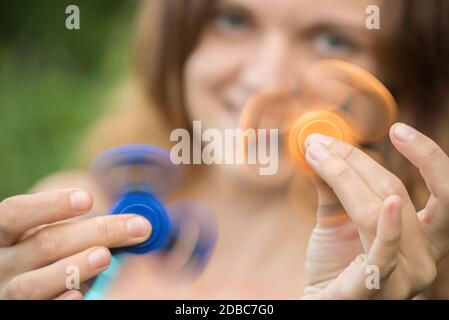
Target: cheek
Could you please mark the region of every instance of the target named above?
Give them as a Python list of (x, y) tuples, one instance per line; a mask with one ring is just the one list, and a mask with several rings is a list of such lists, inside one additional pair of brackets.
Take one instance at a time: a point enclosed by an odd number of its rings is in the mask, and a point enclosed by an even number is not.
[(371, 50), (367, 50), (365, 51), (360, 53), (358, 56), (348, 62), (352, 63), (365, 70), (377, 77), (379, 77), (379, 70), (375, 55), (373, 51)]
[(225, 98), (227, 93), (233, 86), (237, 85), (240, 72), (245, 60), (243, 52), (227, 46), (205, 41), (207, 43), (200, 44), (197, 48), (191, 55), (188, 60), (185, 67), (185, 77), (184, 82), (187, 112), (192, 120), (199, 120), (204, 122), (205, 127), (223, 128), (226, 123), (226, 115)]

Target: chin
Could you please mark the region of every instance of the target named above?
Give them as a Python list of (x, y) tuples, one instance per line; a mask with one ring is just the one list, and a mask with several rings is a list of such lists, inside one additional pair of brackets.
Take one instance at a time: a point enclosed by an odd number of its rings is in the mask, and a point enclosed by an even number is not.
[(220, 169), (224, 175), (234, 180), (238, 184), (252, 189), (269, 190), (280, 190), (289, 187), (290, 184), (295, 176), (296, 168), (291, 165), (290, 159), (283, 156), (280, 160), (280, 165), (278, 173), (270, 176), (266, 175), (258, 175), (258, 167), (254, 165), (219, 165)]

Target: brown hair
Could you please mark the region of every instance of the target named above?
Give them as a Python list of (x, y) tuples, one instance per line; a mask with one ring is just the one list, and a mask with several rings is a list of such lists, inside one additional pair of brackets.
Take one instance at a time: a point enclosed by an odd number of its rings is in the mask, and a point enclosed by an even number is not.
[(135, 79), (124, 88), (115, 99), (114, 109), (108, 111), (107, 115), (95, 124), (81, 150), (82, 166), (86, 165), (96, 156), (105, 149), (122, 144), (135, 143), (151, 143), (166, 147), (171, 144), (168, 140), (170, 129), (175, 128), (190, 128), (184, 104), (183, 76), (185, 63), (196, 43), (211, 11), (214, 0), (142, 0), (137, 21), (135, 41), (132, 58)]
[[(432, 138), (447, 152), (449, 151), (449, 135), (446, 128), (449, 120), (449, 58), (449, 0), (431, 0), (427, 1), (413, 0), (396, 0), (394, 1), (384, 1), (383, 14), (384, 27), (389, 32), (382, 32), (377, 44), (377, 54), (384, 77), (384, 81), (395, 96), (400, 108), (400, 120), (405, 121)], [(424, 206), (428, 198), (428, 194), (419, 172), (395, 152), (390, 144), (383, 144), (384, 156), (389, 160), (387, 164), (406, 184), (417, 205)]]
[[(156, 143), (164, 146), (168, 145), (168, 131), (171, 126), (188, 128), (189, 124), (184, 105), (183, 72), (186, 61), (197, 42), (215, 2), (211, 0), (143, 0), (134, 53), (134, 65), (139, 85), (132, 85), (133, 90), (121, 108), (104, 119), (95, 128), (88, 145), (88, 158), (92, 157), (104, 148), (123, 143)], [(389, 32), (381, 32), (378, 43), (378, 55), (384, 82), (389, 86), (399, 102), (403, 119), (437, 140), (447, 152), (449, 146), (448, 138), (442, 130), (447, 124), (448, 119), (444, 106), (448, 102), (445, 90), (449, 81), (449, 3), (445, 0), (398, 0), (390, 1), (386, 0), (382, 9), (384, 15), (382, 28), (388, 28)], [(398, 170), (404, 167), (404, 161), (398, 157), (394, 158), (388, 155), (389, 147), (384, 143), (379, 148), (388, 160), (388, 165), (404, 179), (413, 193), (417, 193), (413, 186), (417, 185), (415, 175), (409, 170)]]

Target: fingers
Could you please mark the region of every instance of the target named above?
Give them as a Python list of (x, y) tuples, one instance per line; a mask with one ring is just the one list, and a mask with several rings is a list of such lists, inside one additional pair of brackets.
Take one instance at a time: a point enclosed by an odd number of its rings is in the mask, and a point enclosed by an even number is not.
[(381, 281), (388, 278), (389, 276), (394, 270), (396, 266), (402, 231), (401, 224), (401, 197), (394, 195), (389, 197), (384, 201), (379, 220), (377, 234), (370, 251), (367, 260), (370, 265), (374, 265), (378, 268)]
[(55, 300), (82, 300), (83, 298), (83, 297), (82, 293), (76, 290), (69, 290), (67, 291), (55, 298)]
[(391, 128), (390, 133), (391, 141), (397, 149), (402, 154), (419, 169), (428, 186), (429, 190), (437, 197), (449, 198), (449, 158), (439, 146), (432, 140), (411, 127), (401, 123), (397, 123)]
[[(15, 246), (16, 261), (25, 260), (13, 270), (18, 273), (38, 268), (91, 247), (96, 246), (101, 246), (112, 248), (134, 245), (143, 242), (150, 236), (151, 230), (151, 226), (147, 219), (137, 215), (110, 215), (72, 222), (53, 225), (45, 228)], [(21, 257), (26, 257), (26, 259), (21, 259)]]
[[(401, 197), (404, 216), (403, 215), (404, 222), (408, 227), (405, 231), (404, 237), (407, 238), (407, 254), (411, 254), (417, 249), (423, 249), (423, 246), (427, 246), (423, 241), (424, 235), (419, 223), (414, 206), (403, 183), (397, 177), (356, 147), (333, 138), (321, 135), (312, 135), (306, 139), (306, 147), (316, 143), (320, 143), (340, 158), (340, 161), (344, 161), (359, 177), (365, 184), (372, 194), (363, 195), (365, 192), (361, 193), (356, 190), (361, 183), (354, 184), (354, 182), (351, 187), (354, 200), (364, 204), (366, 213), (365, 215), (369, 220), (365, 222), (367, 225), (365, 229), (370, 230), (374, 235), (377, 225), (377, 215), (380, 211), (383, 200), (392, 195), (397, 195)], [(348, 214), (352, 216), (350, 211), (345, 206)], [(359, 227), (360, 225), (358, 220), (354, 220)], [(336, 190), (336, 192), (342, 202), (343, 200)], [(376, 197), (378, 201), (373, 200), (372, 195)], [(331, 187), (335, 188), (331, 183)]]
[(20, 300), (37, 299), (49, 299), (54, 297), (67, 290), (71, 290), (57, 297), (59, 298), (68, 299), (80, 298), (76, 291), (71, 289), (72, 286), (78, 286), (83, 282), (95, 276), (107, 268), (111, 259), (111, 254), (107, 248), (99, 247), (95, 247), (68, 257), (46, 267), (25, 273), (12, 279), (4, 286), (2, 296), (6, 299), (16, 299)]
[(81, 190), (75, 189), (68, 189), (34, 194), (17, 196), (6, 199), (0, 203), (0, 246), (9, 246), (17, 241), (23, 233), (32, 228), (43, 224), (47, 224), (66, 219), (86, 213), (90, 210), (93, 204), (92, 197), (87, 193)]
[(387, 198), (383, 203), (378, 223), (377, 232), (376, 237), (370, 250), (367, 255), (361, 255), (354, 260), (350, 266), (341, 273), (334, 284), (325, 290), (325, 294), (332, 299), (338, 298), (343, 299), (384, 299), (389, 297), (396, 298), (400, 297), (404, 293), (394, 292), (389, 292), (386, 283), (391, 277), (397, 265), (402, 231), (401, 200), (399, 196), (394, 195)]
[(332, 228), (340, 226), (346, 224), (351, 221), (349, 217), (346, 213), (340, 201), (337, 196), (329, 185), (319, 177), (313, 176), (312, 179), (313, 182), (317, 191), (318, 197), (317, 220), (317, 226), (323, 228)]
[(377, 195), (381, 201), (394, 194), (398, 195), (406, 201), (408, 198), (408, 193), (401, 181), (397, 177), (382, 166), (379, 163), (357, 148), (340, 140), (318, 134), (314, 134), (307, 138), (306, 143), (306, 147), (312, 143), (317, 142), (324, 144), (328, 147), (348, 163), (360, 176), (371, 190)]
[(335, 153), (328, 147), (321, 143), (311, 143), (307, 148), (306, 159), (320, 177), (324, 179), (333, 190), (348, 214), (361, 230), (361, 239), (365, 249), (369, 248), (374, 237), (377, 224), (377, 216), (382, 203), (379, 198), (375, 195), (361, 178), (349, 164)]
[(429, 190), (432, 194), (424, 210), (419, 213), (419, 215), (424, 232), (431, 242), (435, 250), (435, 256), (437, 260), (441, 259), (447, 252), (449, 246), (449, 158), (439, 146), (431, 139), (411, 127), (401, 123), (397, 123), (390, 129), (390, 137), (392, 142), (398, 151), (404, 155), (410, 162), (419, 169), (426, 183)]
[(362, 268), (359, 273), (360, 277), (360, 287), (355, 299), (368, 299), (377, 298), (379, 299), (398, 298), (404, 293), (400, 292), (390, 292), (386, 286), (387, 282), (391, 277), (398, 264), (401, 237), (402, 235), (402, 201), (399, 196), (393, 195), (384, 200), (379, 219), (376, 237), (364, 263)]

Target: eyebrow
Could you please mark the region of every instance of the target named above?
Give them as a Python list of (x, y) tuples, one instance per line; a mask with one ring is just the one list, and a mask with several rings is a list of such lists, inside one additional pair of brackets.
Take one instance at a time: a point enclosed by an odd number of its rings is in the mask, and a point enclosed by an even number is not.
[(302, 28), (307, 31), (332, 31), (337, 30), (349, 32), (358, 32), (362, 31), (364, 33), (368, 33), (369, 31), (364, 25), (354, 24), (342, 22), (332, 22), (324, 21), (320, 22), (310, 23), (310, 25), (306, 25)]
[(229, 5), (243, 7), (245, 6), (237, 1), (233, 0), (218, 0), (214, 2), (216, 3), (214, 4), (219, 5)]
[(214, 6), (214, 10), (225, 9), (233, 10), (246, 16), (254, 19), (256, 16), (253, 14), (254, 8), (238, 2), (239, 1), (233, 0), (219, 0), (215, 2)]
[(214, 6), (216, 8), (220, 8), (220, 9), (224, 8), (228, 8), (232, 9), (245, 11), (249, 12), (252, 10), (243, 4), (237, 2), (239, 1), (231, 0), (217, 0), (219, 1), (215, 1)]

